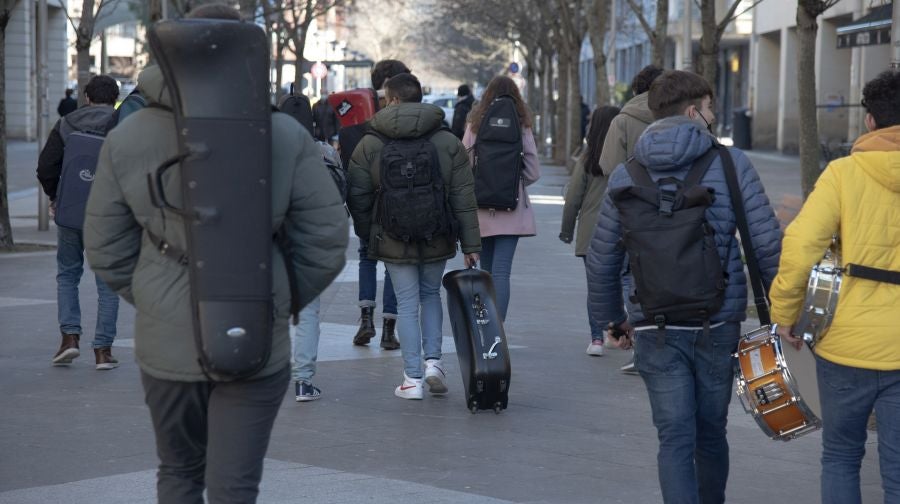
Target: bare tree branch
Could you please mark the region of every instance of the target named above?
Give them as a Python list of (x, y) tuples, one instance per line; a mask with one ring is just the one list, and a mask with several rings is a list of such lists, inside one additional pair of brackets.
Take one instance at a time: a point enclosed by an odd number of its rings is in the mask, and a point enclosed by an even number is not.
[(656, 33), (650, 25), (643, 13), (642, 7), (637, 5), (634, 0), (627, 0), (628, 4), (637, 17), (640, 23), (647, 35), (651, 39), (651, 43), (656, 37)]

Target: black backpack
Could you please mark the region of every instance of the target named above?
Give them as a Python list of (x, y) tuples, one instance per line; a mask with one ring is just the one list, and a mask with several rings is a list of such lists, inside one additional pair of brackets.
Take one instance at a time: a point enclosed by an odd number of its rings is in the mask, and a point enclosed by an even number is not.
[(314, 128), (314, 123), (312, 110), (309, 98), (303, 94), (294, 95), (294, 85), (291, 84), (289, 94), (285, 96), (279, 101), (278, 110), (291, 116), (307, 129), (307, 130), (313, 136)]
[(490, 103), (479, 127), (474, 147), (474, 165), (475, 193), (478, 207), (511, 211), (517, 207), (519, 196), (519, 185), (521, 181), (524, 155), (523, 150), (522, 133), (518, 113), (514, 100), (508, 96), (500, 96)]
[(696, 160), (684, 179), (666, 178), (653, 182), (647, 170), (632, 157), (625, 165), (635, 185), (611, 190), (610, 196), (619, 213), (622, 229), (622, 239), (629, 256), (630, 267), (635, 279), (636, 292), (634, 301), (639, 302), (646, 319), (662, 328), (668, 323), (694, 321), (708, 322), (710, 317), (719, 311), (724, 301), (725, 274), (715, 241), (715, 232), (704, 214), (715, 198), (714, 189), (698, 185), (718, 154), (717, 148), (711, 148), (707, 153)]
[(384, 143), (381, 153), (380, 166), (380, 180), (376, 188), (376, 205), (375, 218), (387, 235), (397, 240), (405, 242), (429, 241), (438, 236), (449, 236), (455, 241), (456, 227), (449, 206), (437, 150), (431, 139), (437, 132), (449, 130), (441, 128), (426, 136), (410, 139), (390, 139), (376, 132), (370, 132)]

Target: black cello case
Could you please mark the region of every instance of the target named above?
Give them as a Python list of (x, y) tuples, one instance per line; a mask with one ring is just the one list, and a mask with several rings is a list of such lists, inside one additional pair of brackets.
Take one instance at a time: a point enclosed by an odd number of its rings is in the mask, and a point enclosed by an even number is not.
[[(271, 106), (269, 100), (269, 45), (263, 30), (254, 24), (228, 20), (190, 19), (155, 23), (149, 33), (150, 48), (159, 65), (172, 100), (179, 154), (162, 165), (149, 177), (151, 198), (168, 215), (181, 216), (187, 237), (186, 264), (189, 272), (194, 334), (203, 371), (214, 381), (230, 381), (252, 376), (266, 365), (271, 351), (273, 324), (272, 271)], [(178, 166), (170, 176), (180, 176), (180, 206), (173, 206), (166, 197), (166, 170)]]
[(474, 269), (450, 271), (443, 278), (443, 285), (447, 292), (447, 305), (466, 395), (467, 405), (472, 413), (485, 409), (493, 409), (497, 414), (507, 407), (511, 371), (509, 353), (502, 321), (496, 308), (496, 297), (491, 275), (485, 271)]

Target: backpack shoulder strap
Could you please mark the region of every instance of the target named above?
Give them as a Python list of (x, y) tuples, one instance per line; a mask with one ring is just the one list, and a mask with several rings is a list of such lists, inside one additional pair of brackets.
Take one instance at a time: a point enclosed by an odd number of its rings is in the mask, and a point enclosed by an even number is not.
[(625, 164), (627, 170), (632, 179), (634, 185), (656, 188), (656, 184), (652, 180), (646, 167), (640, 164), (633, 156), (627, 160)]
[(689, 188), (698, 185), (707, 172), (709, 168), (719, 154), (719, 150), (714, 146), (709, 149), (705, 154), (695, 160), (691, 168), (684, 179), (684, 187)]
[(752, 241), (735, 166), (729, 151), (725, 146), (715, 145), (713, 149), (720, 151), (723, 162), (723, 169), (728, 187), (738, 230), (740, 235), (754, 296), (754, 301), (757, 308), (758, 317), (762, 326), (771, 324), (765, 287), (763, 283), (759, 263), (753, 250)]

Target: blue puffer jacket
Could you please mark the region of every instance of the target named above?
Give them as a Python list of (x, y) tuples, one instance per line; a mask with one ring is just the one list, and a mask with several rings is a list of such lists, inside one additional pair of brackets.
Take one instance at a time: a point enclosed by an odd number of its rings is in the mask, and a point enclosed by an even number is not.
[[(623, 299), (621, 271), (627, 256), (620, 240), (622, 233), (618, 212), (607, 192), (602, 205), (597, 227), (594, 232), (587, 258), (589, 296), (592, 315), (602, 324), (624, 320), (623, 300), (632, 326), (647, 325), (639, 306)], [(724, 305), (712, 318), (712, 322), (734, 322), (746, 320), (747, 284), (732, 206), (721, 159), (717, 157), (700, 183), (715, 190), (715, 200), (706, 212), (706, 218), (715, 230), (717, 246), (727, 277)], [(649, 169), (653, 181), (666, 177), (684, 179), (693, 162), (713, 146), (714, 137), (684, 115), (659, 120), (647, 128), (638, 141), (634, 153), (636, 160)], [(755, 252), (767, 291), (777, 272), (782, 236), (779, 225), (757, 173), (745, 155), (733, 147), (730, 151), (735, 163)], [(608, 190), (634, 185), (624, 165), (619, 165), (610, 176)]]

